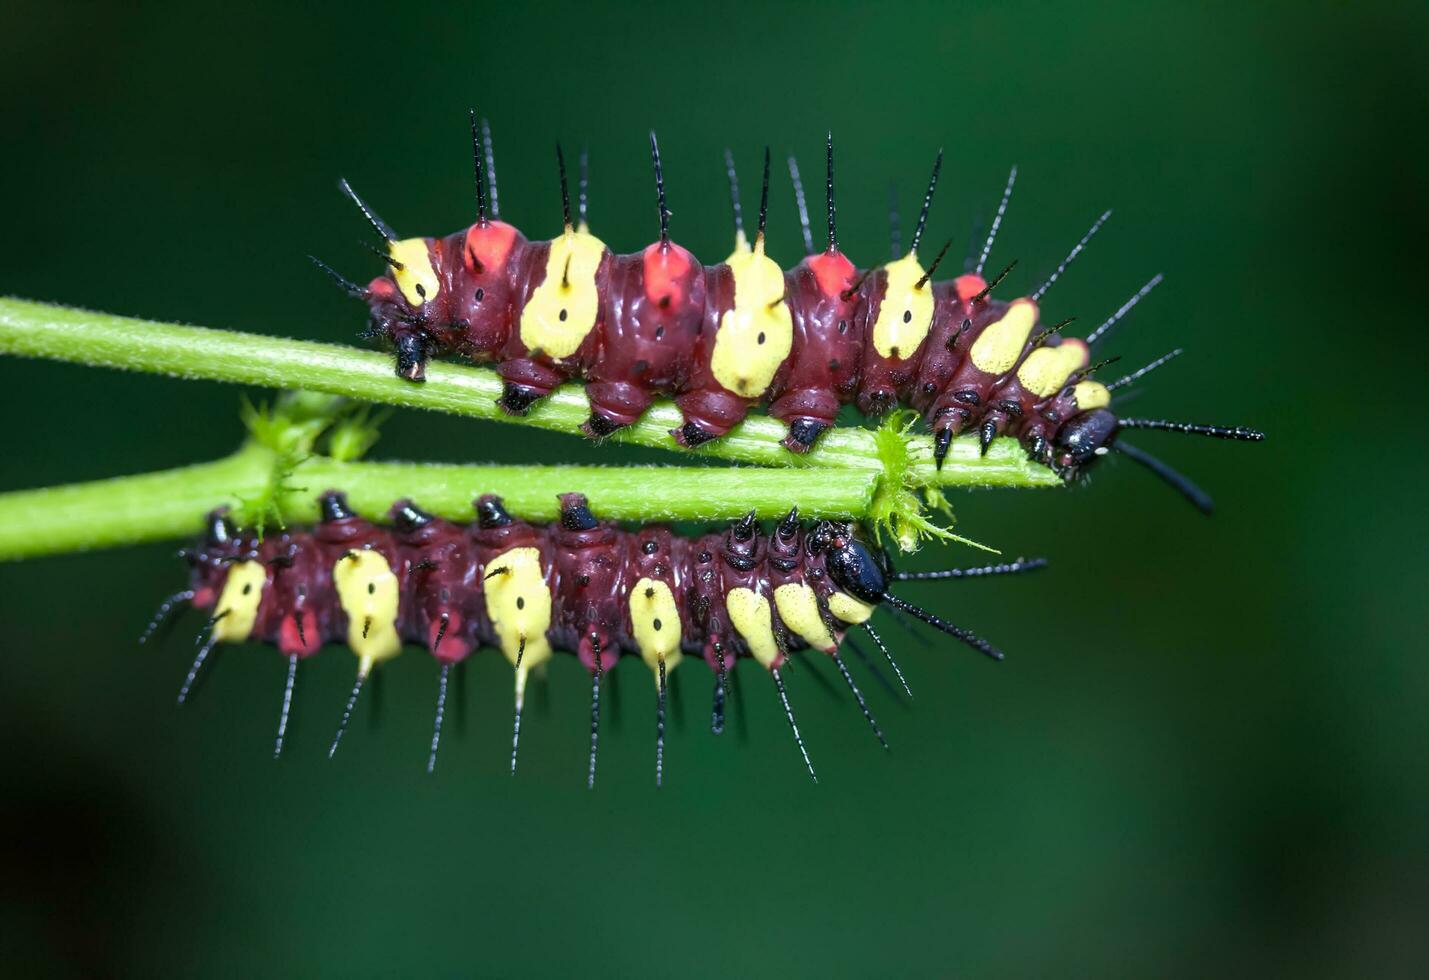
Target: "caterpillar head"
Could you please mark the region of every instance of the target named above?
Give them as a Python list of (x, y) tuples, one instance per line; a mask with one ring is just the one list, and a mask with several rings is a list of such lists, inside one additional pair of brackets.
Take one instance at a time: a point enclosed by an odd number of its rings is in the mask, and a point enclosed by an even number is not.
[(892, 570), (886, 551), (866, 545), (856, 534), (852, 523), (821, 522), (815, 529), (810, 544), (811, 551), (824, 553), (826, 568), (832, 582), (843, 591), (864, 603), (876, 604), (886, 596)]
[(1053, 438), (1053, 453), (1051, 463), (1054, 469), (1066, 479), (1073, 479), (1083, 467), (1109, 452), (1118, 432), (1118, 419), (1110, 410), (1096, 409), (1075, 416), (1060, 427)]

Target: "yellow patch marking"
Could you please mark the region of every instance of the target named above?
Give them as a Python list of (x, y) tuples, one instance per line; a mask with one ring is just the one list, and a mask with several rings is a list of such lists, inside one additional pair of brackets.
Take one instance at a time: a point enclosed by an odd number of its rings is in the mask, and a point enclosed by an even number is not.
[(970, 357), (974, 365), (985, 373), (999, 375), (1008, 372), (1017, 361), (1038, 318), (1038, 306), (1026, 298), (1016, 300), (1010, 305), (1002, 318), (984, 329), (970, 350)]
[(1073, 372), (1086, 365), (1086, 347), (1076, 343), (1064, 343), (1057, 347), (1041, 347), (1031, 352), (1018, 370), (1017, 377), (1023, 388), (1040, 397), (1049, 397), (1059, 391)]
[(828, 601), (829, 607), (834, 616), (843, 621), (854, 624), (860, 624), (868, 620), (876, 608), (844, 593), (839, 592), (831, 595)]
[(557, 360), (574, 354), (597, 321), (599, 304), (596, 275), (606, 250), (604, 243), (591, 235), (570, 229), (551, 241), (544, 279), (532, 294), (521, 314), (520, 335), (523, 344), (532, 352), (540, 351)]
[(772, 615), (769, 599), (747, 588), (740, 587), (732, 590), (725, 597), (726, 607), (730, 620), (749, 648), (755, 659), (768, 669), (773, 669), (779, 658), (779, 649), (772, 627)]
[(431, 261), (426, 239), (414, 238), (388, 243), (389, 254), (402, 268), (393, 267), (393, 277), (403, 295), (411, 306), (419, 306), (438, 295), (440, 283)]
[(806, 583), (788, 583), (775, 588), (775, 602), (781, 621), (814, 648), (826, 652), (832, 651), (837, 647), (820, 613), (814, 591)]
[(663, 658), (668, 672), (681, 660), (681, 623), (678, 607), (670, 588), (665, 582), (643, 577), (636, 584), (631, 592), (629, 602), (633, 632), (641, 657), (652, 670), (658, 672), (659, 663)]
[(734, 250), (726, 260), (726, 265), (733, 264), (734, 260), (740, 257), (749, 255), (751, 251), (750, 245), (743, 229), (736, 229)]
[(245, 561), (231, 565), (225, 585), (215, 609), (212, 637), (215, 641), (225, 643), (241, 643), (249, 637), (253, 629), (267, 578), (266, 568), (256, 561)]
[(931, 326), (934, 307), (933, 292), (926, 281), (921, 289), (916, 284), (926, 273), (912, 252), (906, 256), (885, 265), (886, 282), (884, 294), (872, 334), (875, 349), (884, 358), (906, 359), (911, 357), (927, 335)]
[(380, 553), (372, 550), (351, 551), (335, 563), (333, 570), (333, 581), (341, 607), (348, 618), (348, 645), (361, 660), (360, 671), (365, 674), (373, 663), (392, 658), (400, 652), (401, 642), (396, 630), (399, 599), (397, 578), (387, 561)]
[[(520, 655), (521, 665), (517, 679), (518, 698), (523, 690), (526, 672), (549, 659), (553, 653), (545, 633), (551, 625), (552, 599), (541, 564), (539, 549), (530, 546), (511, 549), (490, 560), (484, 571), (483, 590), (488, 616), (496, 633), (502, 654), (514, 665)], [(525, 646), (521, 653), (523, 637)]]
[(756, 398), (763, 394), (792, 349), (792, 315), (784, 299), (785, 279), (780, 267), (765, 255), (762, 239), (751, 252), (733, 254), (727, 262), (735, 281), (734, 304), (722, 317), (711, 358), (711, 370), (718, 382), (728, 390), (743, 397)]
[(1083, 380), (1074, 387), (1074, 396), (1078, 409), (1084, 411), (1103, 408), (1110, 404), (1110, 395), (1108, 389), (1099, 382)]

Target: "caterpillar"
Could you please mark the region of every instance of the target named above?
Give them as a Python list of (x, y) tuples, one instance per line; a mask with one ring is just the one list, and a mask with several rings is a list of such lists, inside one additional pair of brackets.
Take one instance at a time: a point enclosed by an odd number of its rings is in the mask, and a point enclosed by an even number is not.
[(766, 534), (751, 514), (721, 532), (683, 538), (662, 524), (627, 530), (595, 518), (582, 494), (562, 494), (558, 522), (540, 526), (512, 518), (495, 495), (478, 497), (470, 527), (434, 517), (406, 499), (391, 506), (389, 527), (371, 523), (353, 512), (342, 493), (330, 490), (319, 497), (320, 521), (311, 528), (263, 536), (238, 532), (224, 508), (209, 513), (201, 541), (179, 553), (191, 566), (189, 587), (165, 599), (140, 641), (147, 642), (172, 610), (185, 603), (209, 615), (177, 700), (185, 703), (216, 645), (257, 642), (274, 646), (289, 663), (273, 755), (282, 755), (298, 663), (330, 643), (345, 643), (358, 660), (356, 679), (328, 753), (335, 754), (371, 671), (410, 644), (425, 646), (440, 667), (436, 712), (426, 768), (435, 770), (451, 668), (482, 647), (496, 647), (514, 669), (514, 705), (510, 771), (516, 773), (523, 703), (529, 674), (560, 651), (574, 652), (593, 678), (587, 785), (595, 782), (602, 678), (623, 655), (638, 655), (651, 670), (656, 684), (656, 784), (663, 783), (667, 678), (685, 659), (702, 658), (715, 674), (711, 731), (724, 730), (726, 684), (739, 658), (753, 658), (768, 672), (810, 776), (818, 780), (794, 716), (781, 672), (792, 651), (810, 648), (830, 656), (880, 743), (888, 743), (840, 654), (853, 628), (865, 630), (908, 690), (901, 670), (869, 619), (881, 604), (915, 617), (995, 660), (1004, 656), (992, 643), (891, 593), (892, 584), (901, 580), (967, 578), (1032, 571), (1046, 564), (1040, 558), (970, 569), (897, 574), (883, 551), (863, 541), (851, 524), (827, 521), (805, 524), (794, 508)]
[(401, 238), (342, 180), (339, 184), (382, 238), (386, 272), (360, 287), (313, 257), (341, 288), (369, 305), (369, 335), (392, 346), (398, 376), (420, 383), (430, 358), (445, 353), (496, 364), (504, 389), (498, 403), (508, 414), (522, 414), (566, 380), (582, 379), (592, 409), (583, 431), (598, 440), (637, 420), (657, 395), (672, 396), (684, 419), (671, 436), (688, 448), (722, 437), (759, 403), (789, 427), (783, 445), (797, 454), (808, 451), (846, 403), (873, 417), (904, 404), (920, 412), (933, 432), (935, 461), (940, 469), (955, 435), (975, 432), (984, 454), (997, 436), (1016, 436), (1031, 458), (1071, 480), (1113, 448), (1168, 482), (1206, 513), (1211, 499), (1184, 476), (1118, 437), (1125, 430), (1156, 429), (1238, 440), (1261, 440), (1256, 429), (1119, 417), (1111, 409), (1112, 393), (1180, 354), (1178, 350), (1110, 384), (1093, 380), (1092, 348), (1162, 280), (1156, 276), (1084, 338), (1062, 336), (1071, 319), (1044, 327), (1038, 304), (1112, 213), (1104, 213), (1045, 282), (1026, 296), (1004, 301), (990, 295), (1017, 262), (988, 280), (984, 271), (1018, 173), (1013, 167), (981, 255), (965, 274), (943, 282), (932, 279), (949, 245), (925, 269), (918, 253), (942, 167), (939, 151), (907, 251), (878, 266), (860, 269), (841, 252), (837, 235), (832, 133), (826, 147), (827, 246), (815, 252), (796, 163), (790, 158), (807, 255), (787, 272), (765, 253), (770, 157), (766, 147), (758, 224), (752, 245), (745, 236), (732, 157), (726, 153), (736, 228), (734, 251), (721, 263), (705, 267), (672, 239), (659, 146), (651, 131), (659, 239), (639, 252), (618, 256), (588, 230), (586, 162), (582, 154), (577, 216), (573, 219), (564, 156), (557, 145), (564, 227), (551, 241), (530, 241), (500, 217), (489, 128), (471, 112), (477, 218), (470, 227), (442, 238)]

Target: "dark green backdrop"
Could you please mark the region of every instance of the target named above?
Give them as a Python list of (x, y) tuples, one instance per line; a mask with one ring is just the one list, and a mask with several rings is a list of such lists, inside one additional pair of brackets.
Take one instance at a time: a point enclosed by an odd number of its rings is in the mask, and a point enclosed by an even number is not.
[[(1408, 291), (1423, 280), (1425, 18), (1405, 5), (930, 4), (921, 6), (491, 5), (462, 12), (392, 2), (267, 12), (21, 4), (0, 33), (1, 292), (159, 318), (348, 343), (363, 320), (303, 259), (312, 250), (359, 278), (376, 269), (335, 180), (345, 173), (400, 230), (447, 232), (472, 217), (464, 111), (474, 102), (494, 120), (504, 213), (538, 238), (559, 227), (552, 144), (591, 145), (593, 229), (626, 251), (655, 232), (644, 132), (659, 129), (677, 237), (704, 257), (722, 256), (730, 240), (719, 151), (732, 145), (752, 186), (759, 149), (797, 150), (814, 173), (825, 128), (839, 138), (844, 241), (856, 260), (883, 255), (888, 182), (911, 210), (936, 147), (949, 151), (929, 237), (963, 243), (994, 204), (1009, 162), (1023, 171), (996, 257), (1023, 259), (1010, 287), (1029, 289), (1107, 205), (1117, 216), (1046, 303), (1049, 316), (1097, 321), (1156, 270), (1168, 278), (1112, 345), (1134, 366), (1180, 344), (1190, 353), (1157, 376), (1135, 411), (1263, 426), (1271, 435), (1260, 447), (1142, 437), (1217, 494), (1220, 515), (1206, 521), (1138, 469), (1112, 462), (1071, 492), (959, 494), (962, 529), (1011, 552), (1048, 554), (1054, 571), (1032, 579), (911, 589), (915, 598), (995, 637), (1011, 654), (996, 668), (952, 643), (921, 644), (893, 630), (917, 699), (906, 707), (865, 679), (894, 751), (883, 757), (827, 664), (790, 678), (821, 785), (808, 784), (767, 679), (748, 671), (729, 735), (708, 735), (708, 674), (681, 670), (666, 789), (652, 789), (652, 687), (640, 663), (622, 664), (596, 792), (584, 789), (588, 682), (566, 657), (527, 718), (520, 778), (508, 778), (509, 670), (488, 654), (470, 664), (436, 778), (423, 773), (436, 673), (418, 651), (390, 665), (335, 763), (322, 758), (354, 665), (334, 649), (301, 676), (290, 756), (268, 758), (284, 665), (269, 649), (228, 650), (190, 709), (173, 707), (194, 621), (156, 650), (133, 643), (154, 602), (183, 577), (168, 545), (0, 566), (0, 902), (0, 968), (16, 971), (207, 975), (1194, 975), (1299, 971), (1322, 976), (1424, 970), (1428, 868), (1422, 519), (1423, 438), (1399, 407), (1423, 382), (1423, 320)], [(3, 360), (4, 490), (144, 471), (225, 454), (240, 439), (235, 388)], [(452, 460), (614, 460), (583, 442), (498, 426), (403, 414), (390, 422), (376, 456)], [(797, 255), (791, 194), (777, 175), (771, 224), (775, 255)], [(975, 560), (971, 551), (929, 551), (916, 564)]]

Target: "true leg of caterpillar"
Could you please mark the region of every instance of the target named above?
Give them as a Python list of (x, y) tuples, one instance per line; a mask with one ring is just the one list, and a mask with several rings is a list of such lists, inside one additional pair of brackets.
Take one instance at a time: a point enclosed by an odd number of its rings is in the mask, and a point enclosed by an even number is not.
[(1177, 348), (1144, 366), (1110, 383), (1105, 386), (1108, 392), (1135, 382), (1153, 371), (1179, 356), (1185, 351), (1181, 348)]
[(1157, 458), (1127, 443), (1123, 440), (1118, 440), (1112, 447), (1120, 454), (1146, 468), (1178, 492), (1204, 515), (1211, 516), (1214, 511), (1214, 503), (1211, 497), (1191, 480)]
[(228, 615), (230, 611), (226, 610), (210, 619), (205, 628), (196, 639), (196, 645), (200, 648), (181, 687), (177, 700), (180, 705), (185, 703), (208, 657), (218, 642), (218, 637), (214, 630), (215, 626)]
[(725, 711), (727, 668), (723, 645), (718, 639), (714, 643), (718, 664), (713, 695), (713, 703), (711, 721), (711, 732), (717, 736), (723, 733), (725, 724)]
[(1163, 280), (1163, 275), (1159, 273), (1154, 276), (1109, 317), (1086, 337), (1085, 341), (1089, 347), (1093, 346)]
[(791, 153), (787, 160), (790, 175), (794, 190), (805, 255), (810, 255), (814, 254), (814, 249), (805, 194), (797, 162), (795, 155)]
[(328, 758), (332, 759), (350, 722), (351, 717), (372, 665), (372, 661), (368, 658), (361, 659), (354, 686), (346, 703), (339, 725), (329, 749)]
[(426, 772), (430, 774), (434, 772), (444, 716), (447, 693), (449, 672), (452, 664), (446, 661), (441, 666), (433, 732)]
[(863, 626), (888, 661), (908, 697), (912, 699), (911, 689), (906, 680), (898, 664), (879, 634), (873, 628), (870, 622), (865, 622)]
[(1012, 562), (969, 568), (957, 568), (931, 571), (895, 573), (890, 577), (895, 581), (919, 581), (982, 577), (986, 576), (1025, 573), (1045, 568), (1049, 562), (1043, 558), (1027, 559), (1019, 558)]
[(522, 712), (527, 674), (522, 665), (526, 643), (526, 637), (521, 635), (514, 669), (515, 675), (515, 699), (511, 763), (511, 774), (514, 778), (516, 773)]
[(972, 632), (945, 621), (936, 615), (889, 593), (884, 593), (882, 599), (894, 607), (902, 610), (943, 632), (956, 638), (978, 651), (995, 660), (1005, 659), (1003, 652)]
[(797, 725), (793, 711), (788, 698), (784, 682), (780, 673), (780, 669), (776, 667), (770, 670), (780, 700), (783, 706), (794, 737), (797, 745), (813, 781), (817, 784), (818, 780)]
[(1010, 170), (1006, 185), (983, 247), (974, 270), (974, 275), (982, 276), (988, 258), (997, 236), (1009, 202), (1017, 176), (1018, 170), (1017, 166), (1013, 165)]
[(288, 668), (281, 706), (280, 717), (275, 742), (274, 757), (275, 761), (281, 756), (290, 713), (299, 656), (293, 654), (288, 657)]
[(1045, 281), (1030, 295), (1034, 301), (1039, 301), (1044, 294), (1073, 262), (1113, 213), (1110, 208), (1099, 217), (1066, 257), (1056, 268), (1049, 278)]
[(163, 600), (138, 640), (139, 644), (146, 644), (154, 634), (167, 619), (169, 614), (176, 605), (182, 602), (187, 602), (193, 599), (195, 595), (194, 590), (188, 589), (174, 593)]
[(663, 775), (663, 760), (667, 690), (666, 681), (666, 662), (662, 655), (658, 660), (659, 672), (657, 699), (657, 744), (655, 774), (657, 788), (662, 787)]

